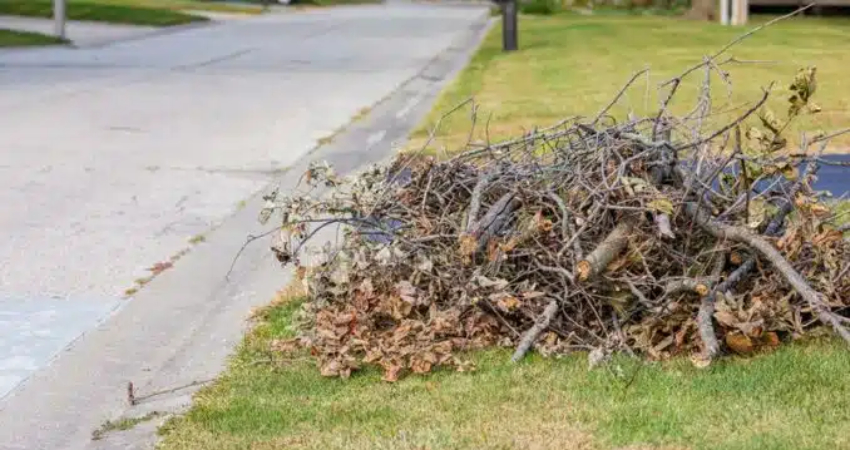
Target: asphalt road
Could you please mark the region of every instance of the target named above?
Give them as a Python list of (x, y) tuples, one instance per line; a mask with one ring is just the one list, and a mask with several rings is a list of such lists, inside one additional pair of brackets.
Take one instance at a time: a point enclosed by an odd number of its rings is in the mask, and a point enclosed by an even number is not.
[(354, 116), (385, 97), (414, 76), (487, 13), (483, 9), (401, 5), (332, 8), (300, 13), (273, 14), (82, 49), (59, 48), (0, 52), (0, 222), (0, 337), (0, 402), (24, 380), (47, 367), (51, 358), (126, 302), (124, 293), (153, 266), (190, 247), (190, 239), (208, 232), (240, 209), (241, 204)]

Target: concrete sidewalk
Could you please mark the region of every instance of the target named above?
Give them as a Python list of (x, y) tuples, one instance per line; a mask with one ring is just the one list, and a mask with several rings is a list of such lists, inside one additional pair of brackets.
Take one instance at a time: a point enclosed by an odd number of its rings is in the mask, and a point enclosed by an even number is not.
[[(84, 46), (99, 45), (120, 40), (139, 37), (160, 31), (160, 28), (152, 27), (111, 24), (96, 22), (68, 21), (66, 25), (66, 36), (75, 46)], [(0, 16), (0, 29), (31, 32), (49, 35), (54, 35), (54, 21), (50, 19), (10, 16)]]

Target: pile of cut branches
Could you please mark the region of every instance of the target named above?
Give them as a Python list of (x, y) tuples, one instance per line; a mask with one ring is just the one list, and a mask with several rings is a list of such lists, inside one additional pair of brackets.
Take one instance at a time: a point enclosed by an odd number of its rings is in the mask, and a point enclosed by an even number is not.
[[(783, 133), (792, 119), (819, 111), (810, 100), (815, 88), (815, 68), (801, 69), (791, 86), (793, 94), (781, 116), (765, 106), (769, 91), (731, 122), (704, 132), (711, 102), (706, 94), (689, 116), (675, 117), (666, 109), (682, 77), (671, 79), (666, 100), (654, 116), (617, 122), (603, 112), (592, 119), (575, 118), (503, 143), (476, 145), (448, 159), (405, 154), (347, 180), (338, 178), (327, 165), (313, 165), (303, 180), (313, 191), (297, 196), (268, 195), (262, 221), (277, 213), (283, 218), (271, 246), (281, 263), (292, 264), (309, 289), (298, 339), (276, 344), (280, 347), (305, 346), (317, 357), (323, 375), (345, 377), (364, 364), (382, 365), (389, 381), (406, 372), (423, 373), (441, 365), (467, 370), (460, 351), (498, 345), (515, 347), (514, 361), (532, 348), (549, 355), (584, 349), (598, 355), (621, 351), (654, 359), (686, 354), (702, 366), (724, 352), (749, 353), (799, 337), (817, 325), (826, 325), (850, 343), (850, 249), (828, 195), (811, 188), (829, 135), (802, 136), (799, 148), (791, 152)], [(341, 224), (344, 235), (337, 245), (324, 247), (322, 263), (308, 267), (303, 261), (305, 245), (319, 230)], [(719, 72), (718, 64), (707, 58), (697, 69)]]

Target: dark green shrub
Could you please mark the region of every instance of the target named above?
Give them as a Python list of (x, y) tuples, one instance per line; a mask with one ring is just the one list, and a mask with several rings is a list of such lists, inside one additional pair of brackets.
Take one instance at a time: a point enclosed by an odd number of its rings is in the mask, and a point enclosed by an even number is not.
[(520, 2), (520, 11), (522, 14), (545, 15), (549, 15), (553, 14), (559, 10), (559, 3), (555, 0), (529, 0)]

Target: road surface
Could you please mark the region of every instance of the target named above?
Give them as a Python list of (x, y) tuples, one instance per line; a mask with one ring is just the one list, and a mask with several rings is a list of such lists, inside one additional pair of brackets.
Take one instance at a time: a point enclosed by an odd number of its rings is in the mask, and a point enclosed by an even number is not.
[(46, 368), (56, 354), (128, 301), (125, 297), (156, 263), (168, 261), (235, 212), (251, 196), (365, 108), (379, 101), (412, 77), (487, 14), (485, 9), (403, 5), (363, 6), (265, 15), (90, 48), (55, 48), (0, 52), (0, 234), (0, 351), (0, 406), (23, 381)]
[[(143, 26), (119, 25), (100, 22), (66, 21), (65, 37), (78, 47), (102, 45), (121, 40), (135, 38), (153, 34), (164, 30), (153, 27)], [(0, 15), (0, 29), (4, 29), (37, 33), (49, 35), (53, 35), (55, 31), (55, 22), (51, 19)]]

